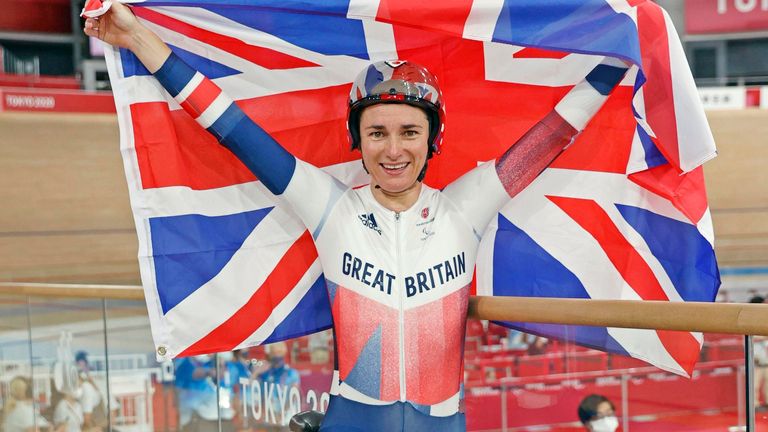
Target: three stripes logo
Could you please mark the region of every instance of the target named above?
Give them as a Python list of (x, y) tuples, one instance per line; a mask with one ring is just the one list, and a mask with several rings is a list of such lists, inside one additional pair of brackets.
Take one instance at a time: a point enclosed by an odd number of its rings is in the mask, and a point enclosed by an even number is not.
[(382, 235), (382, 232), (375, 219), (373, 213), (368, 214), (361, 214), (358, 216), (364, 226), (371, 229), (376, 232), (380, 235)]

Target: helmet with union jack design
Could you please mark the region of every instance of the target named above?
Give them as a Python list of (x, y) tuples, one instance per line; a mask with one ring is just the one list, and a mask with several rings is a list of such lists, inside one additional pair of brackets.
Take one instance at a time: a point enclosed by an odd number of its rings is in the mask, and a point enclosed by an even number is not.
[(404, 103), (421, 108), (426, 113), (429, 123), (428, 149), (427, 158), (431, 158), (433, 154), (439, 154), (444, 130), (445, 108), (442, 95), (436, 77), (423, 66), (409, 61), (393, 60), (375, 62), (359, 73), (352, 85), (349, 98), (347, 126), (352, 149), (359, 149), (361, 144), (360, 129), (360, 119), (363, 109), (369, 106), (382, 103)]

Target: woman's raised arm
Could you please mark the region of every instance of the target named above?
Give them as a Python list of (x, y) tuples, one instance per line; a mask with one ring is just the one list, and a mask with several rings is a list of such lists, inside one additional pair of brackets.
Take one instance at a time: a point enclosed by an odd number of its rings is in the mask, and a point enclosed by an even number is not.
[[(169, 48), (162, 40), (135, 17), (130, 8), (115, 1), (107, 12), (98, 18), (87, 18), (84, 30), (87, 35), (96, 37), (111, 45), (131, 50), (186, 112), (228, 149), (275, 195), (283, 195), (311, 230), (322, 220), (323, 213), (327, 207), (325, 199), (336, 195), (345, 187), (326, 173), (306, 163), (299, 161), (284, 148), (268, 133), (243, 112), (237, 104), (212, 81), (186, 63)], [(323, 143), (323, 137), (318, 137), (318, 143)]]

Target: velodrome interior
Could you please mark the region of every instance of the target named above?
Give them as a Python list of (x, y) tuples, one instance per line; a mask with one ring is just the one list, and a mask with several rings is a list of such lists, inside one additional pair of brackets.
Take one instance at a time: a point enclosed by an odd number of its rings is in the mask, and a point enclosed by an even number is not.
[[(87, 284), (138, 285), (137, 242), (119, 148), (117, 117), (105, 114), (49, 114), (4, 112), (0, 116), (0, 281)], [(548, 431), (580, 431), (572, 409), (586, 392), (601, 392), (618, 401), (627, 399), (632, 431), (719, 431), (743, 421), (743, 401), (739, 399), (744, 360), (742, 338), (706, 335), (697, 379), (691, 381), (650, 368), (634, 359), (553, 343), (543, 355), (514, 351), (501, 342), (507, 331), (470, 321), (465, 354), (467, 400), (468, 416), (468, 430), (526, 430), (527, 425), (550, 424)], [(103, 310), (99, 300), (47, 299), (4, 296), (0, 300), (0, 342), (26, 339), (29, 324), (35, 359), (54, 358), (60, 332), (65, 328), (75, 334), (73, 343), (95, 355), (106, 357), (104, 342), (108, 340), (110, 356), (122, 355), (134, 362), (110, 377), (111, 391), (122, 397), (117, 430), (174, 430), (176, 419), (168, 387), (157, 378), (158, 365), (154, 365), (146, 311), (140, 302), (109, 301)], [(716, 237), (715, 247), (724, 280), (719, 301), (746, 301), (752, 293), (768, 294), (768, 145), (768, 110), (752, 109), (707, 112), (720, 155), (704, 167)], [(291, 359), (302, 372), (303, 388), (324, 392), (329, 378), (328, 362), (315, 363), (304, 337), (294, 343)], [(133, 394), (151, 398), (145, 405), (152, 415), (142, 417), (125, 411)], [(0, 363), (12, 356), (13, 347), (0, 343)], [(264, 356), (259, 349), (251, 356)]]
[[(114, 284), (139, 284), (135, 230), (118, 146), (119, 138), (116, 116), (100, 114), (41, 114), (0, 112), (0, 201), (3, 209), (0, 213), (0, 280), (9, 281)], [(724, 270), (722, 290), (729, 291), (731, 300), (744, 300), (744, 289), (755, 289), (768, 294), (768, 276), (758, 270), (768, 265), (768, 112), (759, 108), (727, 111), (710, 111), (708, 115), (720, 155), (704, 166), (709, 199), (716, 235), (715, 247), (720, 267)], [(748, 268), (748, 271), (730, 271), (735, 268)]]

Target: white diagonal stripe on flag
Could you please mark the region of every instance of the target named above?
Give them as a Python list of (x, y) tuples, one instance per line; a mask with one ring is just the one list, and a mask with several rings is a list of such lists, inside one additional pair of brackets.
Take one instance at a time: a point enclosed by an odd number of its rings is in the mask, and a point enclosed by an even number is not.
[[(134, 209), (135, 213), (147, 218), (193, 214), (198, 214), (206, 216), (219, 216), (275, 206), (283, 206), (278, 198), (274, 195), (259, 181), (254, 181), (220, 188), (201, 190), (195, 190), (185, 186), (174, 186), (146, 189), (137, 192), (134, 199), (137, 204)], [(369, 177), (363, 170), (361, 162), (356, 160), (327, 166), (322, 169), (346, 184), (351, 185), (361, 185), (369, 183)]]
[[(294, 244), (296, 238), (292, 233), (305, 231), (295, 217), (277, 207), (251, 232), (241, 247), (213, 280), (200, 287), (172, 309), (166, 313), (163, 319), (172, 330), (171, 336), (178, 347), (188, 347), (223, 323), (246, 303), (263, 283), (289, 248)], [(205, 320), (198, 319), (202, 310), (215, 310), (217, 313)], [(227, 296), (222, 296), (220, 291), (222, 286), (237, 286), (239, 290), (227, 290)]]
[(269, 317), (262, 326), (244, 340), (237, 348), (241, 348), (263, 343), (266, 338), (269, 337), (276, 327), (290, 314), (293, 309), (310, 289), (312, 285), (322, 273), (322, 267), (318, 258), (314, 263), (310, 266), (297, 284), (282, 301), (282, 302), (275, 307)]
[[(642, 359), (651, 362), (656, 366), (665, 370), (679, 374), (685, 375), (686, 373), (680, 366), (678, 362), (672, 357), (661, 342), (656, 331), (652, 330), (631, 329), (621, 328), (608, 328), (608, 333), (627, 351), (634, 357)], [(646, 353), (653, 353), (653, 358), (650, 358)]]
[(464, 38), (483, 41), (492, 41), (497, 21), (504, 5), (504, 0), (490, 0), (488, 1), (473, 1), (470, 12), (465, 23), (463, 35)]

